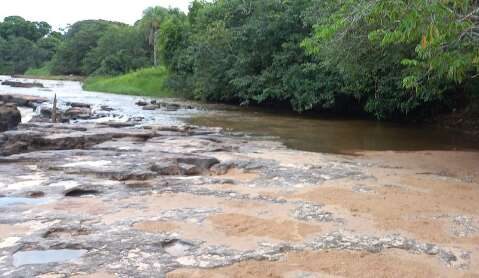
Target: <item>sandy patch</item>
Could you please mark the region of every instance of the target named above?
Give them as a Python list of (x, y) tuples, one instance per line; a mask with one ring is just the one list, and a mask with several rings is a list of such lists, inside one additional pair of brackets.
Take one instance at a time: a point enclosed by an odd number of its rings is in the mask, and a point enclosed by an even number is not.
[[(451, 231), (451, 215), (463, 215), (477, 218), (479, 211), (479, 187), (470, 184), (457, 181), (443, 180), (428, 176), (419, 176), (407, 170), (374, 170), (371, 171), (378, 181), (331, 181), (315, 189), (307, 190), (293, 196), (295, 198), (342, 208), (349, 212), (350, 217), (362, 219), (372, 218), (376, 228), (388, 231), (402, 231), (420, 239), (438, 243), (470, 243), (479, 244), (479, 237), (465, 238), (456, 238)], [(354, 192), (350, 186), (355, 183), (360, 183), (371, 187), (373, 193), (362, 193)]]
[(150, 233), (156, 233), (171, 232), (178, 228), (178, 225), (171, 223), (159, 221), (143, 221), (145, 222), (140, 222), (133, 225), (133, 228), (139, 230)]
[(42, 209), (51, 209), (76, 214), (101, 215), (105, 214), (107, 212), (111, 209), (110, 205), (95, 197), (91, 197), (89, 198), (65, 199), (54, 204), (41, 206)]
[(413, 169), (420, 169), (427, 172), (460, 178), (479, 183), (479, 152), (451, 151), (433, 151), (411, 152), (402, 152), (388, 151), (386, 152), (360, 152), (365, 158), (383, 162), (388, 165)]
[(227, 235), (236, 237), (253, 236), (276, 239), (286, 241), (300, 241), (309, 235), (320, 232), (320, 228), (318, 226), (301, 223), (297, 221), (287, 220), (273, 220), (237, 214), (218, 214), (209, 217), (208, 219), (216, 229), (222, 231)]
[(232, 179), (238, 181), (244, 182), (248, 182), (252, 181), (257, 178), (258, 178), (259, 174), (254, 172), (245, 172), (241, 170), (232, 168), (234, 169), (230, 169), (227, 173), (223, 175), (219, 175), (218, 177), (228, 179)]
[(207, 245), (214, 246), (226, 246), (238, 250), (251, 250), (257, 248), (260, 242), (278, 243), (284, 241), (292, 241), (296, 242), (304, 240), (308, 236), (321, 232), (320, 227), (291, 220), (277, 219), (268, 219), (232, 213), (227, 214), (215, 214), (210, 216), (202, 223), (194, 223), (186, 221), (142, 221), (134, 224), (132, 228), (150, 233), (156, 233), (173, 232), (178, 234), (183, 238), (190, 240), (198, 240), (205, 241)]
[(186, 269), (174, 271), (167, 274), (167, 278), (225, 278), (282, 277), (293, 277), (293, 273), (308, 273), (315, 277), (398, 277), (465, 277), (463, 272), (452, 270), (444, 266), (439, 265), (435, 260), (423, 255), (416, 255), (401, 251), (389, 251), (379, 254), (375, 254), (360, 252), (332, 251), (328, 252), (313, 252), (291, 253), (284, 259), (276, 262), (258, 261), (249, 261), (222, 268), (206, 270), (194, 270)]

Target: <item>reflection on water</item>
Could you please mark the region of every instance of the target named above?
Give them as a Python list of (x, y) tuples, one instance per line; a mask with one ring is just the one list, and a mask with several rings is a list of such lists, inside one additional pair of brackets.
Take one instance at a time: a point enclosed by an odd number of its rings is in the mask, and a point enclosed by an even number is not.
[(48, 203), (50, 201), (47, 199), (36, 199), (32, 198), (16, 197), (0, 197), (0, 208), (3, 207), (15, 206), (22, 205), (40, 205)]
[[(288, 146), (297, 149), (309, 151), (338, 153), (345, 152), (367, 150), (441, 150), (464, 149), (479, 149), (479, 142), (466, 136), (442, 129), (362, 120), (320, 118), (299, 116), (295, 114), (276, 111), (271, 112), (263, 109), (240, 109), (235, 107), (220, 105), (207, 105), (209, 111), (181, 109), (173, 112), (164, 110), (146, 111), (134, 104), (138, 97), (132, 96), (90, 92), (83, 91), (79, 82), (38, 80), (46, 88), (13, 88), (0, 85), (0, 93), (10, 93), (43, 96), (52, 99), (55, 93), (58, 97), (61, 106), (68, 102), (85, 102), (93, 105), (94, 110), (105, 105), (114, 109), (113, 118), (107, 117), (102, 120), (126, 121), (131, 118), (140, 117), (144, 119), (143, 123), (151, 123), (169, 125), (177, 125), (187, 121), (193, 124), (226, 128), (234, 131), (247, 132), (258, 135), (277, 137)], [(0, 75), (0, 79), (10, 79), (12, 78)], [(17, 81), (33, 81), (27, 80), (17, 79)]]
[(301, 150), (318, 152), (339, 153), (346, 153), (354, 151), (375, 150), (444, 150), (467, 149), (479, 149), (479, 142), (464, 135), (438, 128), (415, 126), (364, 120), (336, 119), (300, 116), (293, 114), (274, 113), (249, 109), (237, 109), (232, 111), (220, 111), (213, 113), (207, 113), (189, 120), (193, 124), (226, 128), (232, 131), (248, 132), (256, 135), (277, 137), (289, 147)]
[(58, 250), (30, 251), (19, 251), (13, 255), (13, 265), (16, 267), (24, 265), (44, 264), (66, 262), (74, 260), (79, 258), (87, 252), (87, 250), (60, 249)]

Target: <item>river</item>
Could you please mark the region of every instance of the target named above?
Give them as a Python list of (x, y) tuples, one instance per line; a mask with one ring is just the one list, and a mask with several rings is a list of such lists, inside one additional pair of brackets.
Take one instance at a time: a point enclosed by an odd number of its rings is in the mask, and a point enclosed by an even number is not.
[[(84, 92), (79, 82), (39, 81), (46, 86), (41, 89), (22, 89), (0, 86), (0, 94), (10, 93), (41, 96), (52, 98), (57, 95), (60, 106), (69, 107), (68, 102), (83, 102), (91, 105), (95, 113), (81, 121), (59, 124), (42, 123), (48, 116), (0, 135), (0, 273), (8, 277), (229, 277), (233, 274), (239, 277), (359, 277), (479, 277), (479, 151), (443, 151), (477, 149), (472, 139), (441, 129), (360, 120), (307, 117), (277, 111), (195, 103), (169, 99), (161, 102), (181, 101), (184, 106), (158, 105), (151, 111), (135, 105), (140, 97)], [(33, 110), (22, 109), (25, 122), (33, 114)], [(421, 150), (429, 151), (405, 152), (372, 150)], [(224, 127), (229, 133), (202, 125)], [(363, 151), (358, 155), (330, 154)], [(124, 125), (109, 121), (129, 122)]]
[[(181, 109), (177, 111), (166, 111), (162, 110), (146, 111), (134, 104), (140, 97), (133, 96), (82, 91), (81, 82), (37, 80), (37, 82), (44, 84), (45, 88), (14, 88), (0, 85), (0, 94), (5, 93), (23, 94), (47, 97), (52, 99), (56, 93), (61, 106), (69, 102), (86, 102), (92, 104), (94, 109), (98, 110), (105, 105), (114, 109), (113, 114), (99, 121), (113, 120), (118, 121), (127, 121), (132, 118), (139, 117), (143, 118), (143, 123), (161, 123), (167, 125), (188, 123), (212, 127), (221, 127), (233, 132), (245, 132), (252, 135), (274, 137), (286, 144), (289, 148), (308, 151), (334, 153), (348, 153), (358, 151), (377, 151), (390, 150), (401, 151), (434, 150), (478, 150), (479, 146), (477, 139), (449, 130), (427, 126), (402, 124), (364, 120), (300, 116), (296, 114), (256, 108), (241, 108), (224, 105), (212, 105), (194, 104), (199, 109)], [(0, 76), (0, 80), (12, 79), (7, 76)], [(16, 79), (20, 81), (33, 81), (24, 79)]]

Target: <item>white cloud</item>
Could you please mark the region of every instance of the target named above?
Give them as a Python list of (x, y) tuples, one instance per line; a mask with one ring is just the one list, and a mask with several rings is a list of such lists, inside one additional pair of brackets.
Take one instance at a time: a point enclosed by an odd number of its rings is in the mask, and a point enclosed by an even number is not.
[(143, 10), (151, 6), (176, 7), (186, 12), (189, 4), (191, 0), (0, 0), (1, 4), (0, 11), (0, 20), (7, 16), (18, 15), (32, 21), (46, 21), (56, 28), (62, 27), (80, 20), (91, 19), (102, 19), (127, 23), (132, 24), (141, 17)]

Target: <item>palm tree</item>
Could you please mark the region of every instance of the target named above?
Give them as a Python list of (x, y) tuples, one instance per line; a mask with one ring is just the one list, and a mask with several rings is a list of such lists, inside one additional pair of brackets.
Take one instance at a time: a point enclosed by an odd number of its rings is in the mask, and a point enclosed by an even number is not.
[(158, 31), (160, 28), (161, 24), (168, 14), (168, 9), (161, 7), (157, 6), (155, 7), (151, 7), (147, 9), (143, 12), (143, 17), (140, 21), (140, 25), (144, 32), (146, 40), (147, 40), (150, 47), (153, 47), (153, 61), (155, 66), (159, 65), (158, 64), (157, 57), (157, 39)]

